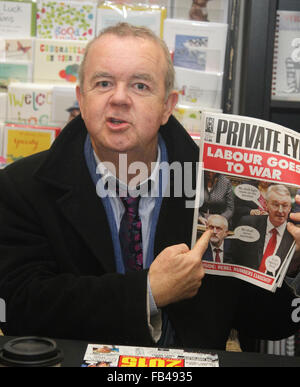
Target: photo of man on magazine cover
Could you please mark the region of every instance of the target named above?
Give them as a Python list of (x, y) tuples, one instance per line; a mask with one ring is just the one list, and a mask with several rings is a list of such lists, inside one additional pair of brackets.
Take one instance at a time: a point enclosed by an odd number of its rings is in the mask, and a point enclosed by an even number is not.
[(276, 270), (272, 273), (276, 274), (288, 253), (293, 242), (293, 238), (288, 232), (286, 228), (289, 215), (292, 208), (292, 198), (289, 190), (283, 185), (273, 184), (268, 187), (266, 198), (266, 214), (258, 215), (250, 215), (244, 216), (240, 219), (239, 226), (247, 226), (253, 228), (259, 232), (259, 239), (251, 243), (251, 248), (249, 248), (249, 242), (245, 242), (238, 239), (234, 239), (232, 254), (234, 263), (252, 268), (266, 274), (272, 275), (266, 266), (266, 260), (270, 257), (275, 256), (280, 258), (280, 262), (278, 262)]

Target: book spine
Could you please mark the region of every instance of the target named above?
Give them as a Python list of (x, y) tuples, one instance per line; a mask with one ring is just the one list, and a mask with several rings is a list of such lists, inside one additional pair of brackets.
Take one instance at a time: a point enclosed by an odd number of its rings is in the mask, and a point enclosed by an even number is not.
[(277, 74), (278, 55), (279, 35), (280, 17), (280, 13), (277, 12), (276, 18), (275, 37), (274, 41), (273, 58), (272, 78), (272, 86), (271, 91), (272, 97), (277, 95), (277, 80), (278, 72)]

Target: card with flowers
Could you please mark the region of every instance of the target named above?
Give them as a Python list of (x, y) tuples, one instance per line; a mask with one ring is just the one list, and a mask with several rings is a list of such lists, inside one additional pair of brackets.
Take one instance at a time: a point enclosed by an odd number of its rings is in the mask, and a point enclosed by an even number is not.
[(95, 35), (96, 3), (91, 1), (91, 2), (68, 1), (38, 0), (37, 3), (37, 37), (41, 38), (50, 39), (79, 40), (91, 40)]

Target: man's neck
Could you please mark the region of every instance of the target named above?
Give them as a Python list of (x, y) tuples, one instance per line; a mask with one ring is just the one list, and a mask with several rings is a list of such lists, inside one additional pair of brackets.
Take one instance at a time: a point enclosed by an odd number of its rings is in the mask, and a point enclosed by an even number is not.
[(158, 141), (155, 142), (145, 150), (142, 151), (136, 150), (129, 151), (125, 153), (109, 151), (95, 146), (92, 139), (91, 141), (94, 151), (98, 158), (110, 171), (117, 179), (128, 182), (133, 181), (136, 186), (137, 185), (148, 178), (151, 174), (157, 160), (158, 152)]

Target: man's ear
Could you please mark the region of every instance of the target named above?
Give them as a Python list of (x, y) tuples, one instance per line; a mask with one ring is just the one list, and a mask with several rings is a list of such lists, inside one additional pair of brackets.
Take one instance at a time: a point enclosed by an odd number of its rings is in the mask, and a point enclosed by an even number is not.
[(166, 124), (169, 119), (169, 118), (178, 102), (178, 92), (174, 90), (169, 94), (169, 95), (166, 102), (165, 103), (165, 109), (163, 114), (162, 121), (161, 125), (162, 125)]

